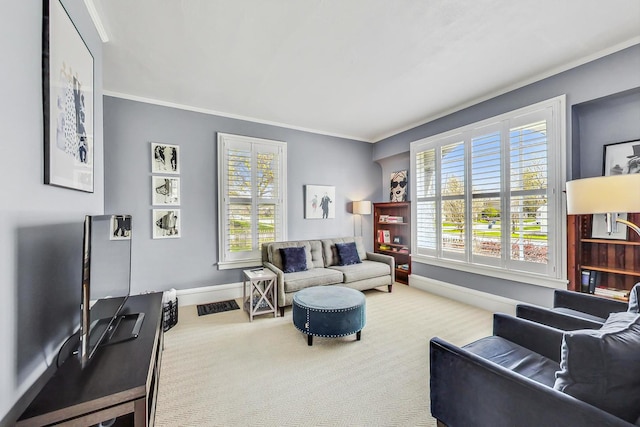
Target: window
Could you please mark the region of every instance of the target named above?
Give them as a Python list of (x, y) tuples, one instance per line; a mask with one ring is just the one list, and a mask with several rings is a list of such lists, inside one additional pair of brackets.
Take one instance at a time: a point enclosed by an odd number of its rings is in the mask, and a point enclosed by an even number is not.
[(218, 265), (220, 269), (239, 268), (261, 264), (261, 246), (266, 242), (286, 240), (286, 143), (228, 134), (218, 133), (219, 190), (219, 239), (220, 257)]
[(555, 286), (561, 277), (563, 234), (561, 192), (564, 174), (564, 97), (558, 97), (538, 104), (415, 142), (411, 144), (413, 206), (414, 224), (414, 261), (430, 263), (473, 272), (538, 284)]

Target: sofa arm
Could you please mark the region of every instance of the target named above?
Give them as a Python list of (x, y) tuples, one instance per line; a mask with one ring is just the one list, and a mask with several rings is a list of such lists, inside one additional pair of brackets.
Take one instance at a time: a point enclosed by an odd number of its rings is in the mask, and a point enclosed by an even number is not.
[(561, 358), (561, 348), (564, 331), (544, 325), (528, 320), (515, 317), (506, 314), (494, 313), (493, 331), (493, 335), (498, 336), (519, 345), (559, 363)]
[(589, 425), (606, 426), (622, 426), (631, 427), (631, 424), (595, 407), (554, 389), (536, 382), (436, 337), (430, 341), (430, 385), (431, 415), (449, 427), (475, 426), (480, 427), (509, 426), (530, 427), (548, 426), (581, 427)]
[(571, 309), (605, 319), (609, 316), (610, 313), (627, 311), (628, 305), (624, 302), (584, 293), (564, 290), (556, 290), (554, 293), (554, 308), (559, 307)]
[(273, 264), (267, 261), (263, 261), (263, 267), (267, 268), (276, 274), (277, 278), (277, 283), (276, 287), (277, 291), (278, 307), (284, 307), (285, 303), (284, 278), (284, 272), (277, 267)]
[(523, 304), (518, 304), (516, 308), (516, 317), (525, 319), (566, 331), (570, 331), (582, 329), (599, 329), (602, 325), (602, 323), (565, 313), (555, 311), (540, 307)]
[(373, 261), (385, 263), (390, 266), (391, 276), (391, 284), (395, 283), (395, 258), (389, 255), (381, 254), (380, 253), (366, 252), (366, 259)]

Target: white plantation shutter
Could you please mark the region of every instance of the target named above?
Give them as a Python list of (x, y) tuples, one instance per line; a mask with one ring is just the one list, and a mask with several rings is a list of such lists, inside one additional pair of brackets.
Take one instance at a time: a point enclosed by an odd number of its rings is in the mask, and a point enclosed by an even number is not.
[[(436, 265), (445, 265), (447, 260), (454, 262), (454, 268), (465, 265), (482, 267), (477, 272), (492, 274), (498, 269), (514, 274), (536, 274), (552, 279), (560, 279), (562, 235), (560, 192), (564, 166), (563, 132), (564, 124), (564, 96), (544, 102), (426, 139), (411, 144), (411, 159), (414, 170), (412, 187), (414, 204), (414, 253), (417, 261), (431, 257), (440, 260)], [(530, 279), (531, 283), (543, 283), (535, 279)], [(476, 271), (470, 267), (463, 267), (468, 271)]]
[(286, 160), (286, 143), (226, 134), (218, 134), (219, 158), (219, 239), (220, 251), (219, 268), (237, 268), (261, 264), (261, 247), (262, 243), (286, 239), (286, 223), (285, 219), (286, 205), (283, 188), (286, 178), (285, 170)]

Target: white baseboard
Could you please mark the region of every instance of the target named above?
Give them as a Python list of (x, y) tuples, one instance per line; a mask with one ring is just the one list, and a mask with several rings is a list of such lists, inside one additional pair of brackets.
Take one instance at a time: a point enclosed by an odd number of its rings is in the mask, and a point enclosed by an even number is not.
[(522, 301), (519, 301), (496, 295), (432, 279), (412, 274), (409, 281), (410, 286), (415, 288), (454, 300), (481, 308), (493, 312), (497, 312), (515, 315), (516, 307)]
[(240, 298), (242, 297), (242, 289), (243, 283), (239, 282), (235, 283), (218, 285), (187, 289), (177, 290), (176, 293), (178, 300), (179, 306), (202, 304), (223, 301)]

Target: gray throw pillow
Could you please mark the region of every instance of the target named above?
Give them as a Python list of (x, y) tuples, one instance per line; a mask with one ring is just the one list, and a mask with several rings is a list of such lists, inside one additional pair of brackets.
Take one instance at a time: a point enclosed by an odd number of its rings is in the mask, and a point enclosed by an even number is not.
[(561, 354), (560, 371), (556, 372), (554, 388), (630, 422), (634, 424), (640, 415), (640, 315), (628, 312), (611, 313), (600, 330), (581, 330), (566, 332), (563, 339)]
[(640, 297), (639, 292), (640, 294), (640, 281), (634, 285), (631, 291), (629, 296), (628, 309), (627, 311), (633, 313), (640, 313), (639, 301)]

